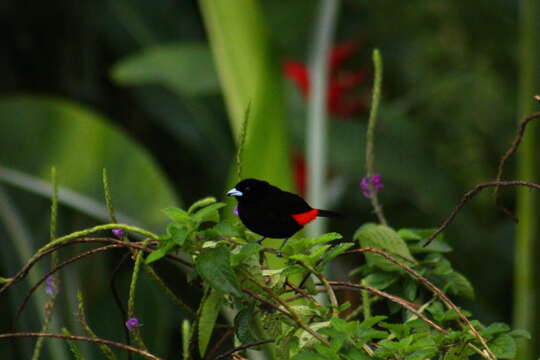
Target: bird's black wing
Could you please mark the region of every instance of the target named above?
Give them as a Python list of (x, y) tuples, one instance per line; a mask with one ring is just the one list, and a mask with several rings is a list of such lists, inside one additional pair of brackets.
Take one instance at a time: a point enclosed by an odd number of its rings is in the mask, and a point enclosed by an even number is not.
[(289, 215), (303, 213), (311, 210), (312, 209), (305, 200), (298, 195), (275, 188), (277, 191), (272, 191), (268, 198), (268, 202), (269, 207), (273, 213), (281, 215)]

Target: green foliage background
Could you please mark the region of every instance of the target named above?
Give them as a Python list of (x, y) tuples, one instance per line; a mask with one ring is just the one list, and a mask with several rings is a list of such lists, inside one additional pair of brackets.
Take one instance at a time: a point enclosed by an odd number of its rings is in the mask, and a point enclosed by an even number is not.
[[(60, 235), (102, 222), (108, 216), (104, 207), (96, 209), (87, 204), (102, 203), (101, 168), (108, 168), (115, 208), (133, 222), (155, 230), (165, 225), (160, 209), (187, 203), (211, 194), (221, 199), (233, 173), (235, 140), (241, 119), (225, 103), (201, 14), (197, 1), (100, 0), (82, 3), (65, 0), (27, 4), (9, 0), (0, 5), (0, 22), (4, 40), (0, 69), (0, 276), (11, 276), (23, 263), (21, 246), (33, 251), (48, 241), (49, 203), (33, 185), (22, 186), (20, 179), (7, 176), (11, 170), (49, 182), (50, 166), (56, 166), (59, 184), (85, 197), (61, 201), (58, 231)], [(387, 217), (396, 228), (414, 225), (425, 228), (438, 225), (465, 191), (478, 183), (494, 179), (497, 162), (510, 143), (516, 125), (518, 2), (497, 0), (437, 2), (355, 1), (343, 1), (337, 32), (337, 42), (360, 39), (363, 47), (345, 66), (352, 69), (370, 65), (371, 48), (379, 47), (385, 60), (385, 78), (376, 141), (376, 171), (384, 175), (385, 189), (379, 194)], [(270, 40), (261, 51), (273, 70), (268, 76), (272, 84), (263, 97), (277, 102), (263, 103), (254, 113), (271, 110), (278, 113), (280, 145), (264, 144), (265, 153), (278, 161), (248, 175), (268, 177), (291, 189), (291, 154), (304, 151), (305, 106), (294, 86), (284, 80), (278, 65), (287, 59), (307, 60), (316, 6), (312, 0), (297, 0), (288, 2), (261, 1), (260, 31)], [(449, 255), (454, 268), (467, 275), (477, 291), (474, 305), (464, 298), (462, 303), (484, 322), (511, 321), (515, 226), (495, 209), (492, 197), (484, 194), (468, 204), (445, 235), (455, 251)], [(364, 136), (368, 112), (345, 119), (329, 120), (329, 161), (337, 195), (332, 207), (353, 216), (331, 224), (331, 229), (351, 237), (358, 224), (375, 220), (368, 203), (357, 186), (364, 170)], [(115, 309), (107, 283), (120, 253), (82, 261), (66, 274), (62, 288), (83, 290), (89, 321), (103, 338), (119, 339), (120, 333), (110, 326)], [(139, 306), (149, 329), (161, 328), (147, 345), (174, 353), (182, 315), (164, 300), (152, 296), (152, 284), (140, 282)], [(0, 326), (4, 330), (25, 289), (21, 286), (8, 296), (0, 298)], [(15, 345), (0, 342), (0, 352), (11, 351), (22, 359), (29, 358), (30, 340), (22, 340)], [(74, 290), (59, 297), (63, 323), (68, 321), (76, 306)], [(167, 264), (159, 271), (179, 294), (187, 292), (186, 278), (167, 278)], [(38, 306), (23, 315), (24, 328), (38, 329)], [(128, 270), (119, 277), (120, 288), (126, 293), (130, 280)], [(190, 292), (185, 300), (195, 305), (203, 294)], [(513, 206), (513, 191), (504, 191), (503, 202)], [(371, 83), (366, 81), (356, 95), (368, 94)], [(255, 134), (248, 145), (254, 149), (260, 145)]]

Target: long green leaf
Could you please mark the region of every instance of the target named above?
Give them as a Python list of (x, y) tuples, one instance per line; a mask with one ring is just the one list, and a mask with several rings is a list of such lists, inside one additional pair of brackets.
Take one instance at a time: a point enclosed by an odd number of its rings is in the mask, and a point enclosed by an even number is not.
[(216, 320), (218, 316), (223, 298), (223, 294), (215, 289), (211, 289), (207, 297), (205, 297), (204, 301), (201, 306), (202, 306), (200, 314), (198, 329), (198, 336), (199, 350), (201, 357), (204, 357), (209, 342), (211, 338)]
[(250, 116), (243, 158), (243, 176), (248, 177), (255, 177), (267, 180), (278, 186), (288, 189), (292, 187), (291, 177), (290, 156), (285, 118), (282, 83), (278, 65), (271, 55), (265, 24), (257, 1), (245, 0), (230, 1), (226, 0), (200, 0), (199, 2), (222, 86), (232, 128), (236, 138), (239, 137), (246, 109), (250, 106)]
[[(178, 203), (172, 188), (157, 165), (145, 150), (97, 114), (74, 103), (58, 99), (32, 96), (0, 97), (0, 163), (36, 177), (47, 177), (52, 165), (56, 166), (60, 184), (103, 204), (103, 193), (100, 180), (102, 169), (107, 168), (111, 191), (114, 197), (116, 209), (130, 216), (137, 215), (137, 219), (145, 225), (155, 228), (164, 225), (166, 220), (158, 210)], [(22, 139), (26, 143), (32, 146), (20, 146)]]

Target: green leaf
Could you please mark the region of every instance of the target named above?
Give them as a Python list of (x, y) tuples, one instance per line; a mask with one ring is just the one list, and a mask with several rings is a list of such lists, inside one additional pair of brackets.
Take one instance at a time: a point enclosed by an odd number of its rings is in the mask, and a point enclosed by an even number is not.
[(363, 280), (366, 285), (382, 290), (386, 288), (391, 285), (399, 279), (399, 276), (397, 276), (393, 273), (380, 272), (376, 272), (367, 276)]
[(455, 295), (460, 295), (470, 299), (474, 299), (475, 295), (473, 286), (462, 274), (454, 270), (450, 275), (447, 276), (448, 282), (448, 292)]
[(162, 85), (177, 93), (183, 95), (194, 96), (217, 92), (219, 91), (219, 84), (212, 59), (212, 55), (206, 44), (202, 43), (175, 43), (177, 44), (162, 45), (144, 49), (142, 52), (125, 58), (113, 66), (111, 75), (114, 82), (124, 85), (140, 85), (157, 84)]
[[(397, 258), (398, 261), (406, 261), (410, 264), (415, 264), (416, 262), (412, 256), (406, 244), (396, 232), (391, 228), (383, 225), (367, 224), (359, 228), (354, 235), (354, 239), (359, 241), (361, 247), (371, 247), (383, 250), (384, 251)], [(379, 267), (381, 269), (387, 271), (396, 271), (400, 269), (400, 267), (385, 259), (380, 255), (372, 253), (365, 253), (368, 264)]]
[(516, 355), (517, 349), (515, 339), (510, 336), (506, 334), (504, 334), (497, 337), (494, 341), (489, 344), (489, 346), (493, 353), (497, 358), (504, 359), (513, 359)]
[(213, 228), (220, 236), (231, 237), (235, 237), (239, 235), (239, 232), (237, 228), (236, 228), (231, 220), (227, 219), (228, 220), (223, 220), (214, 225)]
[(413, 301), (416, 297), (417, 292), (418, 288), (418, 283), (414, 280), (410, 278), (407, 278), (404, 283), (403, 288), (404, 297), (410, 301)]
[(254, 314), (254, 310), (251, 308), (244, 308), (238, 312), (234, 320), (234, 324), (236, 336), (240, 341), (243, 344), (254, 342), (258, 340), (258, 339), (255, 333), (256, 325)]
[(176, 245), (178, 246), (182, 246), (190, 232), (190, 230), (185, 226), (181, 226), (174, 223), (172, 225), (171, 223), (167, 229), (167, 232), (170, 236), (170, 241)]
[(327, 264), (335, 258), (340, 255), (346, 251), (350, 248), (354, 246), (354, 243), (346, 242), (348, 243), (342, 243), (332, 247), (324, 254), (321, 263), (318, 265), (318, 269), (323, 269), (326, 264)]
[(235, 273), (232, 269), (230, 259), (230, 251), (224, 246), (220, 246), (215, 248), (205, 248), (196, 259), (195, 263), (195, 267), (200, 276), (209, 283), (212, 287), (225, 293), (232, 293), (238, 297), (242, 296)]
[(218, 223), (220, 218), (218, 210), (227, 205), (224, 203), (215, 203), (213, 204), (205, 207), (197, 211), (193, 216), (194, 219), (201, 223), (204, 222), (209, 221), (213, 222)]
[(499, 323), (495, 323), (491, 324), (486, 328), (481, 331), (480, 332), (481, 335), (485, 337), (504, 332), (509, 332), (510, 328), (507, 324), (498, 322)]
[(174, 247), (174, 243), (171, 241), (167, 241), (164, 245), (150, 253), (146, 258), (145, 261), (146, 264), (149, 264), (158, 260), (162, 258), (168, 254), (169, 250), (170, 250)]
[(182, 222), (189, 219), (190, 218), (189, 214), (185, 211), (176, 207), (170, 207), (163, 209), (162, 212), (173, 221)]
[(213, 197), (206, 197), (202, 199), (197, 201), (190, 206), (188, 210), (188, 212), (189, 214), (193, 214), (194, 211), (200, 208), (208, 206), (217, 202), (217, 200)]
[(251, 242), (253, 243), (248, 243), (240, 247), (239, 251), (237, 253), (233, 253), (232, 256), (231, 261), (231, 265), (234, 267), (242, 263), (246, 259), (250, 257), (259, 253), (263, 248), (261, 245), (255, 242)]
[(296, 260), (303, 263), (308, 266), (313, 267), (322, 257), (326, 251), (331, 245), (323, 245), (318, 248), (310, 254), (309, 255), (299, 254), (290, 256), (289, 259)]
[(531, 340), (531, 336), (529, 332), (525, 330), (521, 329), (517, 329), (508, 333), (508, 335), (509, 335), (516, 338), (524, 338), (530, 340)]
[[(166, 225), (166, 219), (162, 216), (161, 209), (179, 204), (172, 187), (156, 162), (145, 149), (104, 117), (88, 108), (73, 102), (51, 97), (29, 96), (8, 96), (0, 98), (0, 164), (6, 164), (15, 169), (19, 169), (34, 177), (49, 180), (51, 163), (55, 165), (60, 186), (59, 203), (64, 203), (68, 197), (71, 205), (92, 216), (108, 221), (108, 212), (103, 203), (103, 190), (99, 181), (103, 168), (106, 168), (114, 207), (120, 221), (148, 228), (156, 232)], [(40, 194), (39, 188), (44, 186), (40, 183), (33, 184), (18, 182), (15, 186), (25, 186)], [(21, 147), (21, 139), (32, 146)], [(0, 173), (0, 179), (8, 174), (3, 169)], [(11, 121), (15, 113), (18, 121)]]
[(198, 329), (199, 351), (202, 358), (204, 356), (213, 331), (216, 320), (218, 316), (223, 298), (223, 294), (215, 289), (211, 289), (201, 305)]

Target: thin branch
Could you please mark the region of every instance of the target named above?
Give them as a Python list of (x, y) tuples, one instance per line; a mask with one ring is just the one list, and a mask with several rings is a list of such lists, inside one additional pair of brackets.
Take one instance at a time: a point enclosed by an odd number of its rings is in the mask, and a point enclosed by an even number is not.
[[(362, 248), (345, 252), (344, 254), (348, 254), (370, 252), (378, 254), (382, 256), (386, 259), (397, 265), (406, 271), (415, 278), (419, 280), (422, 284), (436, 294), (450, 309), (454, 310), (460, 319), (463, 320), (472, 333), (479, 341), (486, 350), (489, 359), (495, 360), (496, 358), (487, 345), (486, 341), (474, 327), (467, 317), (460, 310), (443, 292), (424, 277), (409, 266), (400, 262), (382, 250), (375, 248)], [(536, 186), (540, 188), (540, 184)]]
[[(316, 306), (323, 309), (325, 308), (312, 296), (302, 289), (293, 284), (290, 280), (286, 279), (286, 285), (287, 285), (295, 292), (301, 297), (309, 300)], [(291, 301), (290, 297), (287, 301)]]
[(38, 287), (50, 276), (54, 274), (59, 270), (65, 266), (69, 264), (91, 255), (116, 248), (124, 247), (120, 244), (112, 244), (102, 247), (93, 249), (80, 254), (65, 261), (55, 266), (49, 271), (35, 284), (31, 287), (24, 299), (22, 303), (18, 308), (16, 313), (14, 322), (17, 321), (21, 313), (25, 307), (31, 296)]
[(515, 181), (498, 181), (479, 184), (465, 194), (454, 208), (450, 214), (438, 229), (432, 234), (428, 238), (425, 242), (423, 246), (424, 247), (428, 246), (436, 237), (446, 229), (455, 217), (464, 206), (466, 202), (472, 198), (483, 189), (491, 187), (522, 186), (529, 187), (540, 191), (540, 186), (539, 184), (523, 181), (513, 180)]
[[(28, 263), (24, 265), (22, 269), (12, 277), (8, 279), (6, 279), (3, 285), (0, 289), (0, 295), (13, 285), (16, 282), (24, 278), (28, 272), (40, 259), (48, 254), (57, 250), (62, 247), (82, 243), (102, 243), (119, 244), (125, 247), (135, 249), (143, 250), (150, 253), (153, 249), (143, 247), (141, 242), (134, 243), (130, 242), (126, 242), (112, 238), (80, 238), (78, 239), (73, 239), (68, 242), (62, 243), (59, 244), (35, 255)], [(194, 265), (176, 256), (170, 254), (165, 257), (186, 266), (192, 268)]]
[(248, 273), (244, 271), (243, 273), (246, 278), (261, 288), (273, 299), (286, 309), (286, 311), (281, 311), (288, 314), (291, 319), (300, 327), (324, 344), (329, 345), (328, 341), (318, 333), (305, 324), (301, 318), (291, 307), (287, 302), (278, 295), (270, 288), (253, 277)]
[(365, 290), (374, 294), (388, 299), (398, 304), (412, 312), (414, 314), (435, 330), (444, 334), (447, 334), (447, 331), (436, 324), (428, 318), (423, 314), (418, 311), (416, 304), (413, 303), (399, 297), (390, 294), (370, 286), (350, 283), (351, 282), (331, 281), (329, 283), (333, 288), (338, 289), (344, 289), (348, 290), (352, 289), (359, 290)]
[(16, 338), (21, 337), (43, 337), (60, 339), (89, 342), (113, 346), (121, 349), (126, 350), (149, 359), (154, 360), (164, 360), (146, 351), (130, 346), (120, 343), (105, 339), (97, 338), (93, 338), (81, 336), (69, 335), (49, 333), (21, 332), (19, 333), (14, 333), (0, 334), (0, 339)]
[(234, 335), (234, 329), (230, 329), (225, 332), (225, 333), (214, 345), (211, 349), (206, 355), (204, 359), (207, 360), (214, 359), (218, 359), (214, 356), (219, 349), (225, 342), (228, 338)]
[(276, 340), (272, 339), (264, 339), (266, 340), (262, 340), (242, 345), (234, 348), (222, 354), (215, 358), (215, 360), (217, 360), (225, 358), (232, 355), (233, 353), (247, 349), (251, 347), (252, 347), (265, 344), (274, 342)]
[[(517, 150), (520, 144), (523, 139), (526, 127), (531, 120), (535, 119), (540, 117), (540, 111), (529, 115), (522, 119), (519, 124), (517, 133), (510, 147), (507, 151), (502, 157), (499, 163), (497, 171), (497, 176), (495, 181), (500, 181), (502, 177), (503, 169), (506, 162)], [(518, 218), (506, 207), (500, 202), (500, 196), (499, 187), (494, 188), (495, 202), (499, 209), (508, 216), (516, 223), (518, 222)]]

